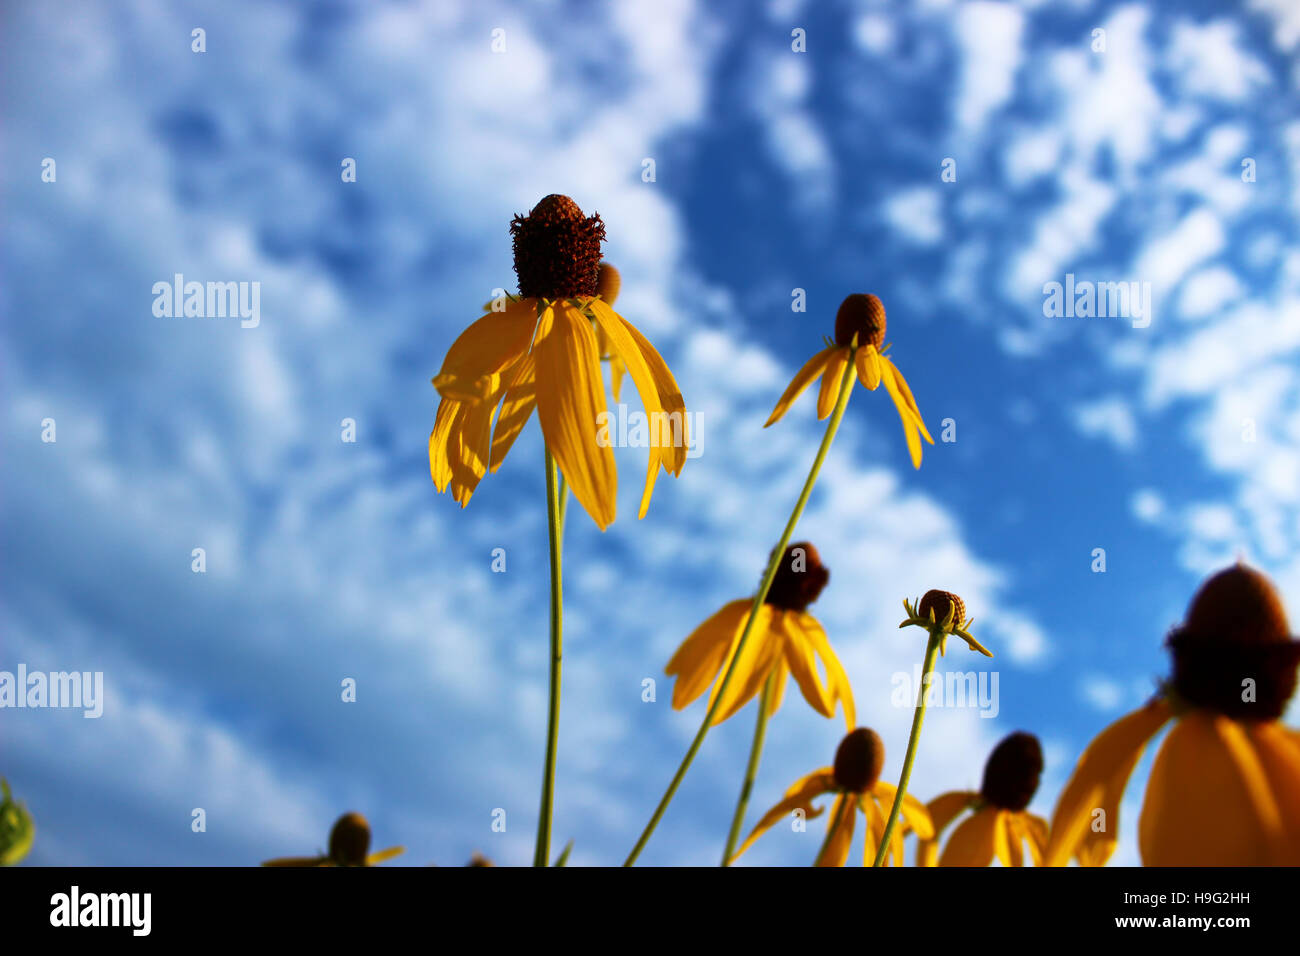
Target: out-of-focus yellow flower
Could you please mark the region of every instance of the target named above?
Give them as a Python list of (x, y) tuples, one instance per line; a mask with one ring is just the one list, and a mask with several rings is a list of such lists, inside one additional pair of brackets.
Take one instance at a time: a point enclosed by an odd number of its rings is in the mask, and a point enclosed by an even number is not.
[(263, 862), (262, 866), (275, 867), (364, 867), (373, 866), (404, 853), (404, 847), (391, 847), (373, 854), (367, 854), (372, 836), (368, 822), (360, 813), (351, 812), (345, 814), (338, 819), (331, 830), (328, 853), (312, 857), (300, 857), (278, 858)]
[(645, 515), (660, 467), (676, 477), (685, 465), (689, 435), (685, 404), (671, 371), (650, 342), (598, 295), (600, 248), (605, 228), (599, 216), (586, 217), (571, 198), (550, 194), (525, 217), (516, 217), (511, 226), (520, 295), (503, 297), (500, 311), (491, 311), (472, 323), (450, 348), (433, 383), (442, 397), (428, 444), (431, 478), (440, 493), (450, 487), (455, 500), (465, 507), (485, 472), (495, 472), (536, 408), (544, 440), (575, 497), (602, 530), (615, 520), (617, 481), (600, 360), (603, 353), (617, 357), (616, 384), (627, 369), (645, 406), (651, 448), (639, 516)]
[[(843, 738), (837, 749), (833, 766), (822, 768), (796, 781), (786, 792), (785, 797), (765, 814), (732, 858), (733, 863), (763, 834), (783, 818), (800, 810), (806, 820), (821, 815), (822, 809), (813, 807), (813, 801), (828, 793), (836, 794), (827, 823), (827, 836), (814, 862), (815, 866), (844, 867), (851, 847), (857, 813), (862, 812), (866, 822), (864, 865), (871, 866), (885, 826), (885, 818), (897, 792), (894, 786), (879, 779), (885, 756), (883, 742), (870, 728), (857, 728)], [(920, 839), (932, 839), (934, 833), (927, 807), (909, 794), (904, 794), (902, 813), (904, 825), (896, 828), (891, 840), (890, 862), (898, 867), (904, 864), (903, 842), (907, 832), (914, 831)]]
[[(919, 866), (988, 866), (995, 856), (1006, 866), (1024, 866), (1023, 846), (1028, 845), (1033, 865), (1041, 867), (1048, 834), (1048, 822), (1026, 810), (1037, 790), (1043, 766), (1042, 752), (1038, 739), (1029, 733), (1017, 732), (1005, 737), (992, 752), (985, 766), (982, 785), (979, 791), (954, 791), (943, 794), (926, 804), (934, 829), (934, 839), (917, 841), (917, 861)], [(941, 856), (939, 844), (943, 831), (967, 810), (973, 811), (952, 833)]]
[(7, 781), (0, 777), (0, 866), (8, 866), (17, 864), (28, 854), (34, 841), (35, 825), (31, 815), (23, 804), (14, 801)]
[(1106, 728), (1085, 750), (1055, 806), (1046, 856), (1047, 865), (1065, 865), (1073, 855), (1081, 865), (1104, 865), (1113, 853), (1118, 839), (1120, 800), (1145, 746), (1169, 720), (1175, 721), (1157, 753), (1147, 785), (1139, 822), (1139, 849), (1147, 866), (1211, 866), (1300, 865), (1300, 734), (1278, 722), (1296, 688), (1300, 642), (1292, 638), (1279, 597), (1267, 577), (1240, 563), (1208, 578), (1192, 601), (1184, 625), (1172, 632), (1167, 642), (1173, 662), (1172, 675), (1155, 699)]
[(838, 308), (835, 324), (835, 336), (799, 370), (778, 402), (765, 425), (769, 426), (780, 420), (792, 404), (812, 382), (820, 378), (821, 383), (818, 401), (818, 418), (825, 419), (835, 407), (847, 363), (854, 363), (858, 378), (863, 386), (874, 391), (883, 381), (899, 413), (912, 462), (919, 469), (922, 458), (921, 437), (933, 444), (911, 391), (901, 373), (886, 355), (889, 349), (884, 343), (886, 324), (885, 310), (880, 298), (870, 294), (854, 294), (847, 297)]
[[(855, 710), (850, 683), (819, 622), (805, 609), (817, 598), (829, 579), (829, 571), (821, 562), (817, 549), (807, 541), (788, 546), (732, 677), (724, 699), (713, 717), (714, 726), (734, 714), (761, 690), (770, 675), (777, 675), (767, 713), (775, 713), (782, 703), (788, 674), (793, 676), (807, 702), (822, 716), (833, 717), (837, 701), (842, 704), (847, 728), (855, 726)], [(710, 707), (717, 695), (720, 674), (726, 674), (745, 628), (753, 602), (753, 597), (728, 603), (689, 635), (667, 664), (666, 673), (677, 678), (671, 703), (675, 710), (688, 706), (713, 683)], [(817, 658), (821, 659), (828, 677), (824, 685), (817, 671)]]

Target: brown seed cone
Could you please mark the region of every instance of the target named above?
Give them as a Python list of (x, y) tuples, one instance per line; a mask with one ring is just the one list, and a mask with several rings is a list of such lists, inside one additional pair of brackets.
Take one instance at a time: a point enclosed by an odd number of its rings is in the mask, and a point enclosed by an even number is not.
[(1241, 720), (1275, 720), (1283, 714), (1297, 686), (1297, 668), (1300, 664), (1300, 641), (1292, 639), (1280, 598), (1267, 576), (1239, 563), (1206, 579), (1191, 603), (1184, 625), (1171, 633), (1167, 641), (1173, 660), (1172, 686), (1183, 702)]
[[(816, 600), (828, 582), (830, 572), (821, 562), (818, 550), (810, 542), (799, 542), (786, 548), (764, 603), (783, 610), (803, 611)], [(803, 570), (794, 570), (798, 560)]]
[(873, 294), (852, 294), (845, 298), (838, 309), (835, 322), (835, 343), (841, 346), (850, 346), (856, 333), (859, 348), (872, 345), (879, 349), (883, 345), (886, 329), (886, 318), (884, 306), (880, 299)]
[(329, 856), (335, 863), (345, 866), (359, 866), (364, 865), (371, 839), (371, 833), (367, 820), (360, 813), (350, 812), (340, 817), (333, 826), (329, 841)]
[(980, 794), (987, 802), (1002, 809), (1017, 811), (1025, 809), (1032, 800), (1038, 788), (1044, 762), (1040, 744), (1036, 736), (1023, 732), (1009, 734), (996, 746), (986, 763)]
[(863, 793), (869, 790), (878, 780), (883, 769), (885, 754), (883, 742), (876, 732), (870, 728), (860, 727), (851, 732), (843, 738), (836, 751), (833, 768), (835, 782), (843, 790), (855, 793)]
[(933, 611), (936, 624), (943, 624), (951, 608), (956, 607), (953, 616), (953, 627), (960, 626), (965, 619), (966, 610), (963, 600), (954, 593), (940, 590), (932, 589), (925, 593), (918, 605), (918, 616), (924, 620), (929, 620), (930, 612)]
[(585, 217), (578, 205), (567, 196), (552, 194), (540, 201), (526, 217), (515, 216), (510, 227), (513, 238), (514, 262), (521, 297), (552, 299), (592, 297), (596, 294), (602, 242), (605, 236), (605, 227), (599, 216)]

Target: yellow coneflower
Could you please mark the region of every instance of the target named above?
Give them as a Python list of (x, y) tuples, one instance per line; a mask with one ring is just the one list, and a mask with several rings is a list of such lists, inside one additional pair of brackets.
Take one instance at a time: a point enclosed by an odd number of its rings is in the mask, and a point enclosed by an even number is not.
[(645, 515), (660, 466), (675, 476), (684, 466), (689, 438), (685, 406), (673, 374), (650, 342), (598, 295), (600, 248), (606, 228), (598, 215), (586, 218), (572, 198), (552, 194), (540, 201), (526, 217), (516, 217), (511, 224), (519, 297), (506, 297), (500, 311), (491, 311), (470, 325), (452, 345), (434, 382), (441, 399), (429, 443), (430, 476), (440, 493), (450, 487), (456, 501), (465, 507), (485, 472), (495, 472), (536, 408), (546, 445), (577, 500), (602, 530), (615, 520), (617, 477), (610, 441), (601, 441), (602, 423), (609, 421), (599, 360), (604, 352), (618, 359), (616, 381), (625, 368), (635, 384), (651, 426), (649, 464), (639, 514)]
[[(920, 626), (927, 630), (929, 636), (922, 668), (922, 678), (915, 705), (913, 721), (897, 790), (900, 797), (906, 792), (919, 744), (919, 740), (929, 696), (924, 690), (930, 685), (937, 657), (946, 653), (946, 641), (949, 635), (959, 636), (974, 650), (992, 658), (993, 654), (968, 632), (974, 620), (967, 618), (964, 601), (954, 593), (931, 588), (915, 605), (904, 599), (903, 603), (908, 616), (898, 627)], [(895, 799), (888, 816), (884, 832), (885, 836), (875, 858), (874, 865), (879, 867), (885, 863), (886, 845), (903, 808), (901, 799)]]
[(371, 838), (371, 831), (367, 820), (359, 813), (351, 812), (345, 814), (338, 819), (331, 830), (328, 853), (312, 857), (299, 857), (277, 858), (263, 862), (261, 866), (276, 867), (364, 867), (373, 866), (404, 853), (404, 847), (391, 847), (373, 854), (368, 854)]
[(1168, 637), (1173, 673), (1154, 700), (1106, 728), (1086, 749), (1058, 801), (1053, 817), (1046, 858), (1048, 865), (1065, 865), (1073, 855), (1082, 865), (1104, 865), (1116, 847), (1120, 799), (1146, 745), (1170, 719), (1175, 721), (1157, 753), (1147, 785), (1139, 823), (1139, 846), (1143, 863), (1150, 866), (1187, 865), (1239, 866), (1300, 864), (1300, 734), (1278, 722), (1296, 688), (1300, 641), (1293, 639), (1276, 590), (1264, 575), (1240, 563), (1210, 577), (1193, 598), (1184, 624)]
[(841, 386), (851, 388), (851, 384), (841, 385), (847, 365), (853, 364), (862, 385), (873, 392), (883, 381), (892, 398), (900, 416), (911, 459), (915, 468), (919, 468), (922, 460), (921, 437), (933, 444), (908, 384), (887, 355), (890, 346), (884, 345), (886, 319), (884, 305), (877, 296), (870, 294), (852, 294), (844, 300), (837, 311), (834, 342), (827, 340), (827, 347), (816, 354), (799, 370), (778, 402), (765, 425), (769, 426), (780, 420), (792, 404), (814, 380), (821, 379), (818, 407), (818, 419), (825, 419), (836, 406)]
[[(918, 841), (917, 860), (919, 866), (988, 866), (995, 856), (1006, 866), (1024, 866), (1023, 845), (1028, 845), (1033, 864), (1041, 867), (1048, 834), (1048, 822), (1026, 810), (1037, 790), (1043, 766), (1041, 746), (1034, 735), (1017, 731), (1003, 739), (992, 752), (986, 763), (980, 790), (946, 792), (927, 804), (934, 831), (934, 839)], [(939, 841), (944, 830), (967, 810), (973, 811), (952, 833), (941, 856), (939, 852)]]
[[(855, 711), (850, 683), (819, 622), (806, 609), (818, 597), (829, 579), (829, 570), (822, 564), (818, 550), (809, 542), (801, 542), (787, 548), (742, 654), (721, 704), (716, 709), (712, 722), (715, 726), (743, 708), (764, 686), (769, 677), (774, 677), (773, 690), (768, 696), (767, 714), (775, 713), (781, 705), (788, 676), (792, 675), (810, 706), (825, 717), (833, 716), (837, 702), (842, 703), (847, 727), (854, 727)], [(730, 602), (691, 633), (671, 658), (665, 672), (676, 677), (671, 704), (675, 710), (688, 706), (713, 683), (710, 708), (717, 696), (720, 676), (730, 666), (750, 613), (753, 597)], [(827, 674), (823, 685), (816, 667), (820, 657)]]
[[(783, 818), (800, 810), (806, 819), (816, 818), (823, 810), (812, 805), (821, 795), (836, 794), (827, 823), (827, 836), (814, 862), (815, 866), (844, 866), (851, 848), (857, 812), (865, 816), (864, 865), (870, 865), (886, 827), (881, 804), (892, 805), (897, 795), (895, 787), (879, 779), (885, 757), (883, 742), (871, 728), (857, 728), (843, 738), (836, 751), (833, 766), (819, 769), (799, 779), (787, 790), (783, 799), (766, 813), (731, 859), (737, 859), (763, 834)], [(891, 837), (890, 857), (894, 865), (903, 866), (903, 841), (907, 831), (912, 830), (922, 839), (932, 839), (933, 830), (928, 812), (920, 801), (905, 792), (902, 803), (904, 827)]]

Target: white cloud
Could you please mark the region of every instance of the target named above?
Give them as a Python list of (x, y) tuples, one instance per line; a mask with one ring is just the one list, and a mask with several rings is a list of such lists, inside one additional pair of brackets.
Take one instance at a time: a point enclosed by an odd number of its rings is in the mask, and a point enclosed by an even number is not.
[(1300, 41), (1300, 9), (1288, 0), (1249, 0), (1248, 7), (1273, 21), (1273, 40), (1276, 47), (1283, 51), (1291, 51)]
[(1118, 398), (1110, 397), (1075, 407), (1075, 423), (1084, 434), (1096, 437), (1105, 437), (1121, 449), (1128, 450), (1133, 448), (1137, 440), (1138, 427), (1130, 404)]
[(1114, 681), (1109, 678), (1099, 675), (1091, 675), (1084, 678), (1081, 687), (1081, 692), (1084, 699), (1088, 704), (1097, 710), (1104, 712), (1114, 711), (1120, 706), (1124, 699), (1123, 689)]
[(884, 209), (885, 217), (891, 228), (911, 242), (925, 246), (934, 245), (944, 237), (944, 228), (941, 195), (936, 187), (914, 187), (900, 192), (887, 200)]
[(1131, 502), (1131, 508), (1134, 515), (1142, 522), (1149, 524), (1158, 522), (1165, 512), (1165, 505), (1162, 496), (1155, 490), (1147, 488), (1136, 491)]
[(1268, 83), (1269, 75), (1264, 65), (1241, 49), (1238, 25), (1226, 20), (1218, 20), (1202, 24), (1180, 19), (1173, 27), (1167, 56), (1170, 67), (1178, 76), (1185, 90), (1190, 94), (1239, 103)]
[(1153, 239), (1146, 246), (1135, 264), (1138, 280), (1152, 282), (1156, 295), (1161, 295), (1176, 285), (1188, 271), (1223, 249), (1226, 241), (1223, 227), (1218, 217), (1205, 208), (1198, 208), (1185, 215), (1176, 226)]
[(1239, 299), (1245, 290), (1233, 271), (1221, 266), (1211, 266), (1195, 273), (1188, 277), (1183, 287), (1177, 310), (1181, 318), (1198, 320), (1220, 313), (1225, 307)]
[(1004, 104), (1013, 93), (1022, 55), (1021, 39), (1024, 28), (1024, 13), (1011, 4), (980, 1), (961, 5), (958, 9), (955, 27), (956, 37), (962, 48), (962, 64), (955, 110), (956, 123), (966, 131), (981, 131), (991, 114)]

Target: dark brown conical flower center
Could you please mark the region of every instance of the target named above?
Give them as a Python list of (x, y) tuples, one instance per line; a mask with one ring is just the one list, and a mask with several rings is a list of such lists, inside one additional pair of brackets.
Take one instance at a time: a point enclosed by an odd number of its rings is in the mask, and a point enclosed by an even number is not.
[(1027, 807), (1037, 791), (1043, 767), (1043, 757), (1040, 744), (1036, 736), (1023, 732), (1015, 732), (1003, 739), (995, 748), (986, 762), (980, 793), (984, 800), (1001, 809), (1020, 811)]
[(371, 832), (367, 821), (360, 813), (350, 812), (338, 818), (332, 829), (329, 842), (329, 858), (338, 864), (346, 866), (359, 866), (364, 865), (371, 839)]
[(883, 742), (873, 729), (862, 727), (854, 730), (843, 738), (836, 751), (833, 768), (835, 782), (843, 790), (855, 793), (863, 793), (869, 790), (878, 780), (883, 769), (885, 755)]
[(612, 305), (616, 300), (621, 288), (621, 276), (617, 269), (603, 260), (599, 265), (598, 272), (596, 292), (607, 304)]
[(936, 624), (942, 624), (946, 619), (950, 611), (954, 606), (953, 623), (954, 627), (960, 626), (965, 619), (965, 605), (960, 597), (950, 592), (933, 589), (925, 593), (918, 606), (918, 616), (928, 621), (932, 610)]
[(540, 201), (526, 217), (516, 216), (511, 223), (515, 267), (521, 297), (554, 299), (592, 297), (596, 294), (602, 242), (605, 236), (605, 227), (599, 215), (585, 217), (578, 205), (567, 196), (552, 194)]
[(1300, 641), (1292, 639), (1279, 596), (1266, 576), (1240, 563), (1208, 578), (1194, 597), (1183, 625), (1172, 632), (1167, 641), (1173, 660), (1172, 685), (1178, 697), (1189, 704), (1243, 720), (1274, 720), (1281, 716), (1296, 689), (1300, 652)]
[(880, 299), (872, 294), (852, 294), (843, 300), (837, 312), (835, 323), (835, 343), (840, 346), (850, 346), (856, 333), (859, 347), (873, 345), (878, 349), (883, 345), (886, 329), (886, 318), (884, 306)]
[(786, 548), (766, 598), (765, 604), (784, 610), (803, 611), (816, 600), (828, 582), (829, 570), (822, 564), (817, 550), (810, 542), (799, 542)]

